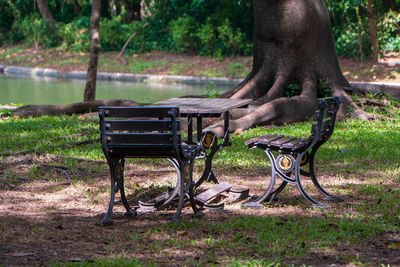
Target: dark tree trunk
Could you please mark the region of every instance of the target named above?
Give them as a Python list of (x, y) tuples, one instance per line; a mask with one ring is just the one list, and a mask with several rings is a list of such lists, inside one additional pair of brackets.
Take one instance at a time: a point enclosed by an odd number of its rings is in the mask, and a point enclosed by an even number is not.
[(79, 15), (81, 12), (81, 7), (78, 1), (79, 0), (75, 0), (73, 1), (74, 11), (76, 15)]
[(95, 100), (96, 91), (97, 69), (98, 65), (99, 47), (99, 30), (100, 18), (101, 4), (101, 0), (92, 0), (92, 11), (90, 21), (90, 55), (86, 80), (86, 84), (84, 94), (84, 101), (90, 101)]
[(389, 9), (390, 9), (394, 11), (396, 10), (396, 6), (394, 0), (385, 0), (383, 1), (386, 8)]
[(371, 42), (373, 46), (374, 52), (374, 58), (376, 62), (379, 62), (380, 60), (380, 50), (377, 37), (375, 21), (374, 22), (373, 5), (372, 0), (368, 0), (367, 3), (367, 11), (369, 24), (370, 36)]
[(92, 101), (82, 102), (64, 105), (27, 105), (20, 107), (15, 110), (14, 115), (23, 117), (30, 116), (40, 116), (45, 115), (56, 116), (66, 114), (64, 115), (80, 114), (84, 113), (97, 111), (98, 107), (103, 106), (142, 106), (143, 104), (128, 100), (96, 100)]
[(113, 0), (108, 0), (109, 5), (111, 12), (111, 13), (113, 17), (117, 17), (118, 13), (117, 15), (117, 9), (115, 3), (115, 1)]
[(129, 23), (135, 20), (138, 21), (142, 20), (141, 19), (141, 5), (140, 0), (124, 0), (126, 12), (125, 21), (127, 23)]
[(55, 23), (56, 21), (52, 15), (49, 9), (48, 8), (46, 0), (37, 0), (37, 3), (41, 14), (44, 19), (51, 23)]
[[(351, 87), (342, 74), (337, 59), (328, 11), (324, 0), (253, 0), (253, 8), (255, 23), (253, 47), (253, 65), (251, 71), (241, 84), (219, 97), (244, 98), (250, 98), (254, 100), (248, 109), (246, 115), (241, 112), (237, 117), (232, 119), (230, 125), (230, 131), (246, 129), (258, 124), (274, 124), (289, 123), (302, 120), (310, 116), (317, 107), (319, 93), (318, 84), (321, 80), (326, 81), (332, 90), (332, 95), (341, 96), (342, 102), (338, 117), (343, 118), (350, 109), (352, 115), (365, 119), (371, 118), (370, 114), (361, 110), (352, 101), (345, 91)], [(285, 90), (289, 84), (298, 84), (300, 88), (300, 94), (292, 97), (285, 97)], [(208, 128), (218, 135), (222, 135), (222, 123), (216, 123)]]

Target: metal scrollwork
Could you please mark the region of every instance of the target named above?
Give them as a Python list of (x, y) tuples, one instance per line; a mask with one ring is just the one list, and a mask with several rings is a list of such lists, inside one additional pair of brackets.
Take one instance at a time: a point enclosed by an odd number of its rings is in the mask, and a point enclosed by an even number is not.
[(292, 171), (293, 170), (294, 162), (295, 161), (293, 157), (293, 156), (286, 154), (280, 154), (276, 159), (277, 165), (280, 171), (284, 172), (282, 173), (287, 173)]

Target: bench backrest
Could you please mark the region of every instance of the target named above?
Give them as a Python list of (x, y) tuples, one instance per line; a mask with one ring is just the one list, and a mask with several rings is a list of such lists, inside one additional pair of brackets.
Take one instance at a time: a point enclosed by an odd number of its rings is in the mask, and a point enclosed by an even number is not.
[(179, 107), (99, 107), (101, 138), (104, 154), (108, 157), (169, 157), (178, 157), (178, 147), (181, 142), (181, 138), (179, 122), (177, 119), (179, 116)]
[(335, 122), (337, 113), (340, 103), (340, 98), (336, 96), (337, 97), (325, 98), (319, 100), (319, 110), (315, 111), (314, 117), (315, 123), (313, 124), (310, 138), (313, 143), (322, 143), (329, 139), (334, 129)]

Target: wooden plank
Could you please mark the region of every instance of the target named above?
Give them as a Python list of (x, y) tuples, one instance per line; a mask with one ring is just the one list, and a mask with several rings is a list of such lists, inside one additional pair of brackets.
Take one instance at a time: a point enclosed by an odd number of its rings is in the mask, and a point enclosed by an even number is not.
[(224, 112), (229, 110), (247, 105), (253, 101), (250, 99), (233, 99), (215, 98), (211, 99), (207, 98), (171, 98), (166, 100), (155, 103), (154, 106), (179, 106), (181, 115), (188, 114), (220, 114)]
[(224, 192), (229, 190), (232, 186), (232, 185), (226, 182), (221, 182), (223, 183), (218, 184), (212, 188), (209, 189), (195, 197), (196, 201), (197, 201), (204, 204), (209, 200), (219, 195)]

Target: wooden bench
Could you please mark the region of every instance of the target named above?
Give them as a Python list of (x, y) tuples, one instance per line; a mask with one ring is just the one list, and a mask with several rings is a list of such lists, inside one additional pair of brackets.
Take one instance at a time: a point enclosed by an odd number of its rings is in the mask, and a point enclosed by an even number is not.
[[(287, 184), (295, 184), (304, 198), (314, 205), (321, 207), (327, 207), (328, 205), (320, 203), (309, 195), (304, 188), (301, 181), (301, 175), (311, 178), (312, 182), (321, 194), (325, 197), (324, 201), (336, 202), (344, 200), (329, 193), (321, 186), (316, 177), (314, 169), (314, 159), (317, 151), (330, 137), (334, 129), (336, 115), (340, 104), (340, 97), (334, 97), (319, 100), (319, 107), (314, 116), (315, 123), (312, 125), (311, 134), (308, 138), (298, 138), (277, 134), (268, 134), (248, 140), (245, 144), (250, 148), (260, 148), (265, 152), (271, 162), (272, 172), (270, 183), (264, 194), (254, 201), (243, 204), (243, 207), (258, 208), (262, 207), (261, 202), (266, 200), (271, 202), (282, 191)], [(274, 190), (276, 175), (284, 180), (278, 188)], [(303, 166), (308, 166), (307, 170), (300, 169)], [(290, 176), (294, 173), (294, 177)]]
[(191, 205), (195, 213), (198, 213), (193, 194), (193, 186), (192, 177), (194, 160), (199, 148), (196, 144), (189, 145), (182, 143), (179, 119), (179, 107), (99, 107), (100, 125), (102, 148), (109, 165), (111, 180), (111, 189), (110, 200), (108, 210), (103, 219), (103, 224), (113, 223), (111, 218), (116, 192), (120, 192), (122, 202), (127, 211), (126, 215), (131, 215), (136, 216), (138, 212), (130, 207), (125, 194), (124, 183), (124, 164), (125, 158), (166, 158), (172, 162), (177, 170), (178, 178), (178, 182), (173, 192), (169, 193), (169, 198), (173, 198), (179, 195), (179, 202), (177, 211), (172, 220), (179, 223), (182, 208), (183, 208), (185, 195), (188, 193)]

